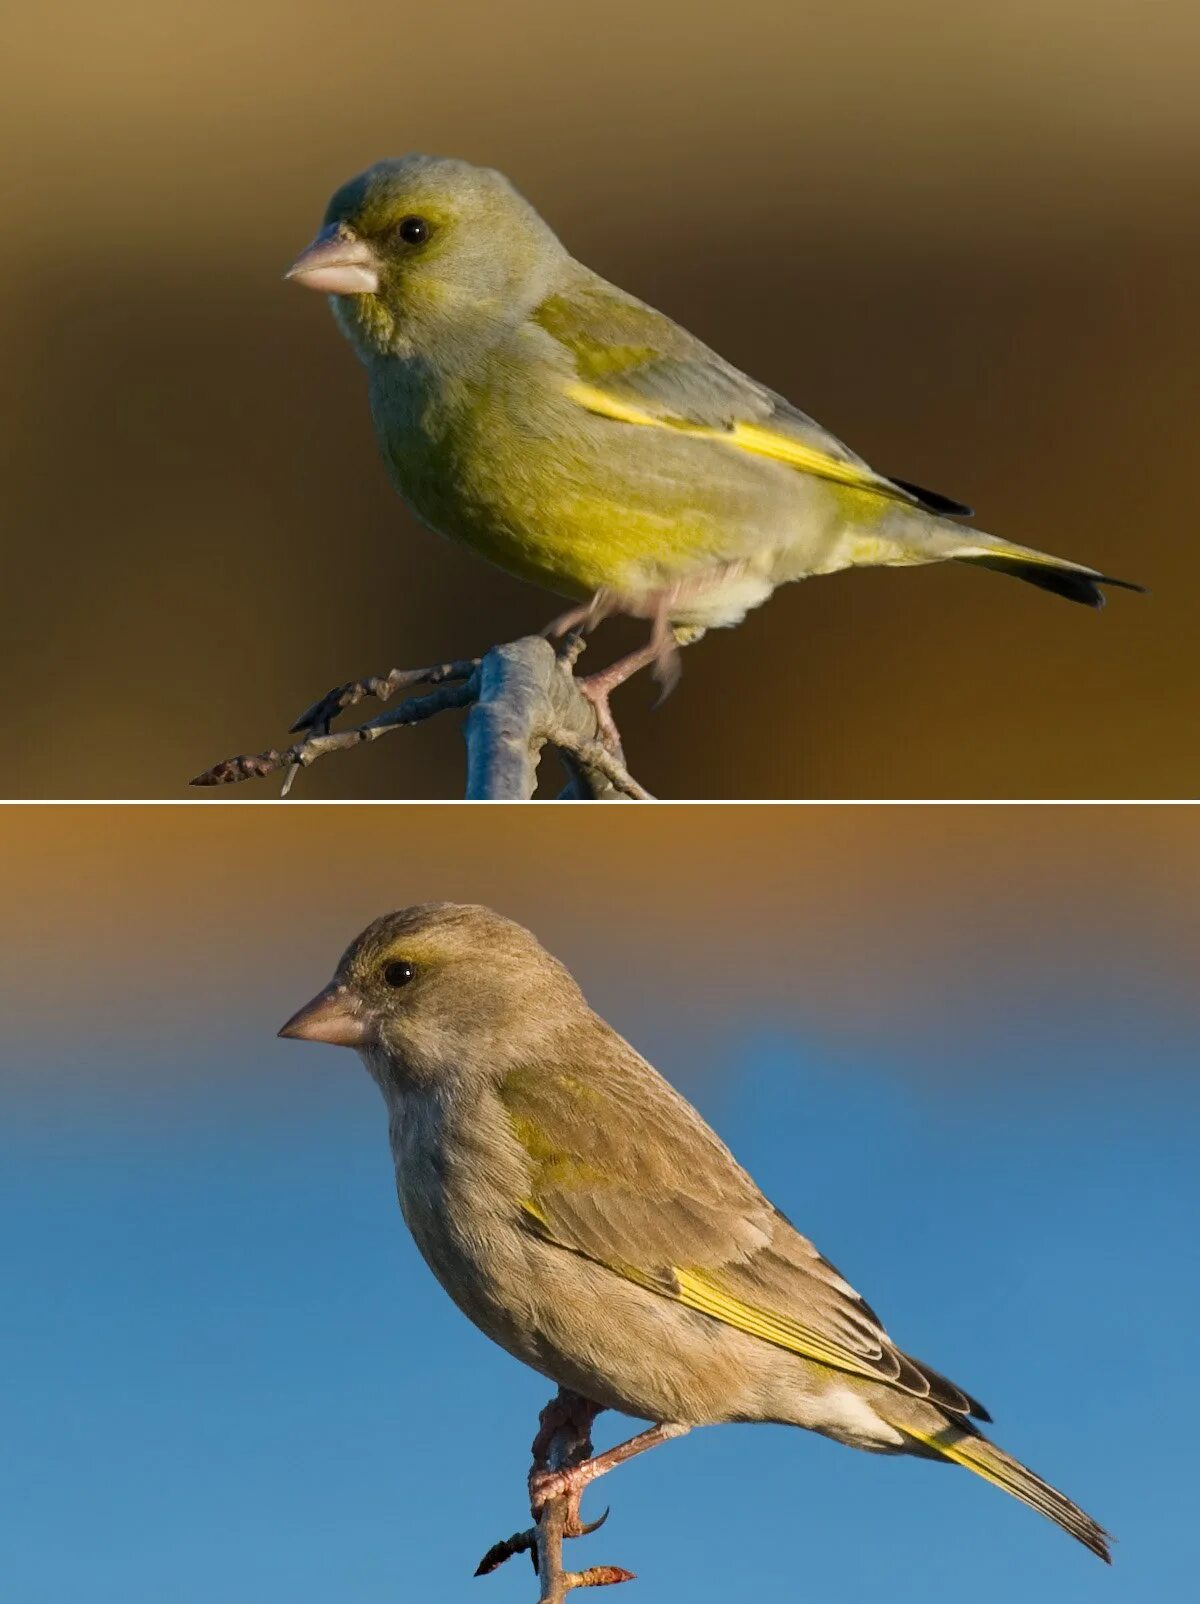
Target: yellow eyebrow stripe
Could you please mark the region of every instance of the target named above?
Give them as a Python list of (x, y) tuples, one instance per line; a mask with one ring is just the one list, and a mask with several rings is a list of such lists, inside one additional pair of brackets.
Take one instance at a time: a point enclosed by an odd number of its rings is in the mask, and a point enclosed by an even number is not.
[(916, 498), (859, 465), (839, 459), (793, 438), (754, 424), (736, 422), (727, 430), (689, 423), (685, 420), (659, 417), (644, 409), (585, 383), (575, 383), (567, 386), (567, 395), (594, 414), (625, 423), (667, 429), (693, 437), (713, 440), (756, 455), (760, 455), (816, 476), (891, 499), (914, 503)]

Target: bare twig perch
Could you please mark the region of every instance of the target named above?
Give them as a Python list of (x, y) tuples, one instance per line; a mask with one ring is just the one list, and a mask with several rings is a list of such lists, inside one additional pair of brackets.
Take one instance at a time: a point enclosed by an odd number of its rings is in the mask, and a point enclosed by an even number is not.
[[(616, 1584), (633, 1579), (633, 1573), (613, 1565), (593, 1566), (577, 1573), (563, 1569), (562, 1545), (565, 1538), (588, 1535), (603, 1525), (608, 1512), (589, 1525), (580, 1521), (576, 1501), (565, 1495), (549, 1499), (542, 1507), (535, 1526), (494, 1545), (481, 1560), (475, 1575), (487, 1575), (516, 1554), (530, 1552), (540, 1582), (539, 1604), (562, 1604), (570, 1590)], [(592, 1457), (590, 1430), (597, 1408), (575, 1395), (562, 1390), (541, 1413), (539, 1430), (532, 1447), (533, 1471), (568, 1468)]]
[[(572, 634), (558, 650), (539, 635), (492, 648), (485, 656), (353, 681), (330, 692), (298, 718), (290, 731), (302, 737), (289, 747), (226, 759), (192, 780), (196, 786), (225, 785), (287, 769), (283, 792), (286, 796), (297, 773), (326, 754), (366, 742), (451, 709), (469, 709), (464, 729), (468, 755), (466, 795), (468, 799), (520, 799), (534, 795), (540, 754), (547, 745), (559, 752), (571, 780), (564, 795), (602, 800), (651, 799), (627, 771), (621, 751), (603, 743), (595, 707), (580, 690), (573, 668), (583, 648), (582, 636)], [(330, 732), (333, 718), (369, 695), (384, 702), (397, 690), (416, 686), (433, 687), (423, 694), (410, 696), (388, 711), (348, 730)]]

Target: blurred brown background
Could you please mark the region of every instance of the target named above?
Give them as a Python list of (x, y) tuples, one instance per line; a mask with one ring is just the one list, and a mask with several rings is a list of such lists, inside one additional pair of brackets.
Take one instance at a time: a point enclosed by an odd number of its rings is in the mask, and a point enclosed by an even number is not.
[[(1200, 546), (1191, 518), (1197, 415), (1200, 123), (1195, 5), (1107, 3), (761, 5), (472, 3), (411, 7), (362, 1), (183, 6), (29, 7), (6, 27), (6, 246), (1, 255), (6, 546), (4, 793), (15, 796), (182, 796), (188, 777), (218, 757), (275, 743), (300, 707), (347, 676), (469, 652), (543, 624), (556, 604), (419, 530), (394, 497), (373, 451), (361, 373), (320, 302), (279, 282), (337, 182), (377, 157), (423, 147), (506, 169), (585, 261), (664, 309), (827, 424), (880, 467), (972, 500), (985, 527), (1150, 585), (1151, 598), (1117, 595), (1101, 618), (998, 576), (958, 569), (849, 574), (786, 590), (744, 626), (688, 652), (681, 689), (656, 713), (648, 684), (624, 691), (617, 706), (636, 773), (661, 796), (1192, 796), (1200, 785), (1200, 669), (1191, 610)], [(449, 720), (324, 763), (303, 779), (303, 795), (418, 797), (461, 793), (460, 739)], [(592, 659), (623, 644), (610, 626)]]

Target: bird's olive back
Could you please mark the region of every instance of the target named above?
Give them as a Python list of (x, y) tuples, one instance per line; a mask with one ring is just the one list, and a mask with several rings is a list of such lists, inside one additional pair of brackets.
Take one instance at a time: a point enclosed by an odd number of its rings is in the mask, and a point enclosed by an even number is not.
[(429, 1080), (445, 1073), (502, 1076), (511, 1055), (521, 1056), (573, 1014), (587, 1009), (573, 977), (522, 927), (481, 906), (435, 903), (408, 908), (376, 920), (350, 947), (339, 964), (338, 976), (371, 1017), (380, 1045), (418, 1079)]
[(423, 354), (435, 339), (461, 335), (475, 322), (485, 324), (517, 320), (538, 301), (565, 251), (551, 230), (501, 173), (451, 158), (412, 155), (376, 164), (341, 186), (329, 202), (324, 223), (342, 225), (371, 246), (378, 266), (379, 288), (375, 294), (338, 298), (334, 309), (348, 336), (378, 351)]

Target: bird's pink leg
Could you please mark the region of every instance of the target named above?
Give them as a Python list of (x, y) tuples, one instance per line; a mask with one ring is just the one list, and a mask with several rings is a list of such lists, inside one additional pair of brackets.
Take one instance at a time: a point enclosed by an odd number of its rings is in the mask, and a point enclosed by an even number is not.
[(654, 664), (655, 677), (661, 686), (660, 703), (675, 686), (679, 677), (679, 648), (671, 631), (668, 609), (675, 595), (674, 591), (664, 591), (655, 596), (651, 637), (646, 645), (629, 653), (603, 670), (582, 678), (577, 682), (582, 693), (593, 705), (604, 743), (617, 752), (621, 750), (620, 736), (609, 705), (611, 692), (646, 667)]
[(551, 1498), (566, 1496), (571, 1499), (572, 1512), (577, 1514), (578, 1500), (583, 1491), (591, 1482), (632, 1458), (650, 1449), (687, 1433), (692, 1428), (685, 1424), (666, 1422), (656, 1425), (603, 1453), (577, 1464), (559, 1469), (531, 1470), (529, 1478), (529, 1491), (532, 1514), (537, 1518), (543, 1505)]
[[(584, 1456), (582, 1463), (591, 1452), (590, 1436), (592, 1423), (603, 1407), (565, 1388), (560, 1388), (558, 1394), (544, 1407), (539, 1416), (539, 1428), (531, 1446), (532, 1468), (529, 1477), (548, 1472), (548, 1457), (555, 1437), (564, 1432), (569, 1433), (577, 1445), (575, 1452)], [(589, 1535), (600, 1527), (607, 1518), (607, 1511), (594, 1523), (583, 1522), (579, 1509), (580, 1493), (569, 1494), (563, 1535), (568, 1538)]]
[(643, 668), (656, 661), (660, 654), (659, 645), (652, 639), (648, 645), (624, 656), (605, 669), (579, 679), (577, 683), (580, 691), (594, 707), (602, 739), (610, 748), (619, 753), (621, 749), (620, 736), (609, 705), (610, 693)]
[(679, 601), (701, 593), (711, 585), (739, 570), (741, 564), (728, 564), (705, 575), (698, 576), (652, 593), (639, 602), (607, 589), (599, 589), (589, 601), (557, 617), (543, 633), (553, 639), (578, 629), (586, 635), (613, 612), (652, 619), (651, 637), (646, 646), (630, 652), (605, 669), (578, 679), (579, 688), (595, 709), (601, 740), (619, 756), (621, 749), (620, 735), (609, 705), (610, 693), (646, 667), (653, 665), (662, 701), (674, 688), (680, 676), (679, 646), (670, 624), (670, 611)]

